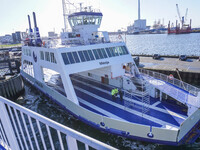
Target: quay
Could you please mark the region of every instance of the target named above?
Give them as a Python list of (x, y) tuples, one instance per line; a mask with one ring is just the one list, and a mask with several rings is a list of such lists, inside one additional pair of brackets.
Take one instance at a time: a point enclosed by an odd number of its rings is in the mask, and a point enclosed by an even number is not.
[[(139, 56), (139, 68), (141, 68), (149, 70), (154, 71), (168, 75), (172, 74), (174, 77), (179, 79), (178, 73), (181, 77), (183, 81), (196, 84), (197, 85), (199, 85), (200, 83), (200, 61), (198, 61), (197, 57), (190, 57), (185, 61), (183, 61), (179, 60), (179, 58), (175, 56), (162, 57), (159, 59), (153, 59), (153, 57), (151, 56)], [(178, 72), (177, 74), (177, 70), (178, 68)]]

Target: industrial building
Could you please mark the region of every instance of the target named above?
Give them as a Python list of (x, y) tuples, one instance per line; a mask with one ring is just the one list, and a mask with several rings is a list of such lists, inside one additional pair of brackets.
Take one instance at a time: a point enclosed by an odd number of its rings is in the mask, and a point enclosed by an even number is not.
[(127, 27), (127, 32), (131, 34), (131, 33), (133, 34), (140, 33), (138, 32), (142, 31), (146, 30), (147, 26), (146, 25), (146, 19), (141, 19), (140, 8), (140, 0), (138, 0), (138, 20), (135, 20), (133, 25)]

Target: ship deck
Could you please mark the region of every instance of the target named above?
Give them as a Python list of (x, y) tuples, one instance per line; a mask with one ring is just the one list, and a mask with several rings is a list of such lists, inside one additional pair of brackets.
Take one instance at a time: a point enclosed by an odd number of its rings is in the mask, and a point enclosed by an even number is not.
[[(111, 95), (111, 91), (113, 87), (91, 79), (78, 75), (72, 75), (71, 77), (73, 85), (79, 101), (79, 105), (91, 111), (114, 119), (138, 124), (151, 126), (165, 128), (169, 129), (176, 130), (180, 127), (181, 123), (187, 118), (187, 112), (181, 106), (170, 103), (166, 100), (165, 101), (161, 101), (158, 99), (150, 97), (150, 102), (149, 111), (145, 113), (142, 112), (142, 108), (143, 104), (139, 98), (131, 98), (131, 101), (135, 104), (128, 108), (125, 104), (126, 100), (130, 102), (130, 98), (124, 96), (122, 101), (118, 96), (114, 101)], [(62, 84), (60, 84), (58, 76), (57, 75), (50, 79), (49, 85), (56, 84), (52, 86), (52, 87), (59, 92), (64, 95), (63, 88)], [(52, 79), (54, 80), (52, 83)]]

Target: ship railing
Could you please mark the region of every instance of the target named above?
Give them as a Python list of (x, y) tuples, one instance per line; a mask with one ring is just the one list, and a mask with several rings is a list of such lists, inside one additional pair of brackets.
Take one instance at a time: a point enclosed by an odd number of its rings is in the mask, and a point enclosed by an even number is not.
[(169, 76), (156, 72), (155, 72), (148, 70), (140, 68), (139, 69), (139, 70), (142, 74), (150, 76), (160, 80), (165, 81), (182, 89), (197, 97), (199, 92), (200, 92), (200, 89), (194, 86), (179, 80), (173, 77)]
[(13, 102), (2, 97), (0, 97), (0, 150), (2, 146), (6, 149), (21, 150), (27, 150), (53, 149), (51, 150), (59, 149), (63, 150), (65, 149), (74, 150), (78, 150), (81, 145), (85, 150), (93, 149), (107, 149), (109, 150), (114, 148), (101, 142), (87, 136), (65, 126), (58, 123), (39, 114), (21, 106)]
[(119, 33), (118, 37), (117, 35), (110, 35), (109, 38), (111, 43), (124, 42), (124, 41), (121, 35)]

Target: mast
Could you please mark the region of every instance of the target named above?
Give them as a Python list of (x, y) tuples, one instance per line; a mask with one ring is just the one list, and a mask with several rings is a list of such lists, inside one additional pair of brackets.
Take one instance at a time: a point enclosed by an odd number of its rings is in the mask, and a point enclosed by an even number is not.
[(67, 10), (65, 0), (62, 0), (63, 10), (64, 24), (64, 32), (68, 31), (67, 30), (67, 19), (66, 8)]

